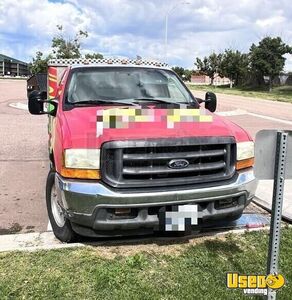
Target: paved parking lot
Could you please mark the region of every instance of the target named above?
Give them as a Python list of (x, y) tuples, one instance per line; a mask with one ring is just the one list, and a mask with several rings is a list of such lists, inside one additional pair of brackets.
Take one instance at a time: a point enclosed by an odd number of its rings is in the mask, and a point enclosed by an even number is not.
[[(16, 232), (46, 231), (48, 224), (44, 197), (46, 176), (48, 171), (47, 146), (47, 116), (31, 116), (20, 104), (19, 108), (9, 107), (10, 103), (26, 103), (26, 80), (8, 80), (0, 80), (0, 189), (0, 234)], [(247, 130), (254, 137), (257, 131), (265, 128), (292, 129), (292, 104), (251, 99), (244, 97), (218, 94), (218, 112)], [(197, 92), (196, 96), (204, 98), (204, 92)]]
[(45, 180), (48, 169), (47, 152), (47, 139), (46, 116), (34, 117), (29, 114), (26, 110), (22, 110), (9, 107), (9, 103), (26, 100), (26, 80), (0, 80), (0, 180), (0, 234), (18, 231), (41, 231), (46, 230), (47, 220), (44, 198), (44, 194)]

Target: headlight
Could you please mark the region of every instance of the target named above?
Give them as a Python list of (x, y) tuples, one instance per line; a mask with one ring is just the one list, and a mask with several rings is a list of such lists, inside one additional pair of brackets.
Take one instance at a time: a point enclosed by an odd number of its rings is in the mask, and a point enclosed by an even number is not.
[(237, 159), (236, 168), (237, 170), (245, 168), (252, 167), (254, 163), (254, 142), (250, 141), (246, 142), (241, 142), (237, 143)]
[(237, 143), (237, 160), (242, 160), (255, 157), (254, 156), (254, 143), (250, 141), (246, 142), (243, 142)]
[(67, 149), (64, 153), (64, 165), (61, 170), (61, 176), (69, 178), (92, 179), (101, 179), (99, 168), (100, 168), (100, 149)]
[(69, 149), (65, 150), (65, 167), (68, 168), (89, 169), (99, 169), (100, 165), (100, 149)]

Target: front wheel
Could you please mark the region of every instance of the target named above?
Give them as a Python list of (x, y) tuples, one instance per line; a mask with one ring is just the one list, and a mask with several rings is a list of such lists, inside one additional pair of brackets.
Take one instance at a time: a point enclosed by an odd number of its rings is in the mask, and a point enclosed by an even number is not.
[(54, 171), (50, 171), (47, 178), (46, 191), (46, 201), (48, 214), (49, 218), (54, 234), (60, 241), (65, 242), (72, 242), (76, 240), (76, 235), (71, 226), (70, 221), (66, 217), (61, 206), (60, 205), (60, 201), (59, 196), (56, 189), (55, 182), (55, 177), (56, 173)]

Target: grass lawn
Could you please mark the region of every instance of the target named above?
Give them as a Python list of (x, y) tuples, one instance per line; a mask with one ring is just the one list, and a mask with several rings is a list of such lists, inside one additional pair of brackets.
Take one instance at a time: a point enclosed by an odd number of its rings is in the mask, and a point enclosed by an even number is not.
[(260, 98), (265, 99), (277, 101), (288, 102), (292, 103), (292, 86), (286, 86), (274, 87), (272, 92), (268, 92), (268, 91), (262, 89), (240, 88), (238, 87), (230, 89), (229, 86), (218, 86), (216, 87), (208, 85), (188, 85), (188, 87), (192, 90), (197, 90), (212, 91), (218, 93), (230, 94), (243, 96)]
[[(268, 236), (266, 232), (252, 232), (241, 235), (229, 235), (224, 237), (209, 239), (194, 239), (192, 243), (180, 243), (161, 246), (150, 244), (142, 246), (132, 246), (131, 251), (124, 251), (128, 246), (91, 247), (44, 251), (29, 253), (20, 252), (4, 253), (0, 254), (0, 299), (146, 299), (264, 299), (260, 297), (251, 298), (244, 296), (242, 291), (236, 290), (228, 290), (225, 285), (226, 271), (236, 271), (240, 273), (265, 274)], [(280, 268), (288, 283), (278, 293), (278, 299), (291, 299), (292, 287), (292, 228), (284, 228), (282, 234)]]

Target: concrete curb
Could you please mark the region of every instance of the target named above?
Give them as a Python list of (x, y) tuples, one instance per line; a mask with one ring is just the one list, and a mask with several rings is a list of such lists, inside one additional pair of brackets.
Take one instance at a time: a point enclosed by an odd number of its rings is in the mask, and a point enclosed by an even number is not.
[[(105, 240), (93, 242), (77, 243), (73, 243), (69, 244), (63, 243), (56, 239), (52, 232), (45, 232), (41, 233), (34, 233), (18, 234), (4, 235), (0, 236), (0, 252), (19, 251), (29, 251), (48, 250), (66, 248), (70, 248), (90, 246), (102, 246), (107, 247), (119, 245), (140, 244), (148, 242), (154, 243), (164, 241), (171, 241), (170, 245), (173, 245), (174, 238), (172, 237), (167, 238), (163, 237), (156, 237), (154, 240), (153, 237), (140, 238), (136, 239), (110, 240)], [(179, 243), (183, 240), (190, 240), (196, 238), (211, 238), (223, 236), (229, 234), (243, 234), (247, 232), (258, 231), (265, 231), (269, 230), (269, 226), (264, 226), (264, 227), (237, 229), (228, 230), (219, 232), (211, 232), (199, 234), (195, 235), (175, 238)]]
[(78, 243), (72, 244), (67, 244), (63, 243), (56, 239), (52, 232), (43, 232), (41, 233), (32, 233), (20, 234), (0, 235), (0, 252), (13, 251), (29, 251), (44, 250), (64, 248), (77, 247), (82, 247), (86, 245)]
[[(271, 203), (268, 202), (257, 197), (256, 196), (253, 200), (254, 204), (255, 203), (262, 208), (269, 212), (271, 212)], [(291, 223), (292, 221), (292, 212), (286, 211), (285, 212), (285, 208), (283, 205), (282, 219), (283, 219)]]
[(28, 108), (28, 104), (23, 103), (19, 102), (15, 103), (10, 103), (9, 106), (13, 108), (24, 110), (26, 110), (27, 112)]

